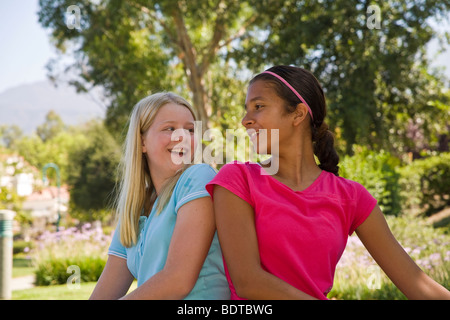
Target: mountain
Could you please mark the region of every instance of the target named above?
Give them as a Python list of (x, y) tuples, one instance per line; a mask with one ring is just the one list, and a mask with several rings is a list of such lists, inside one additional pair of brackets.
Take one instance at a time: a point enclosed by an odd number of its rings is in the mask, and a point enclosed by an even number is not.
[(0, 95), (0, 125), (18, 125), (26, 135), (35, 131), (36, 127), (44, 122), (46, 114), (52, 109), (61, 117), (65, 124), (72, 125), (84, 122), (93, 118), (104, 118), (105, 111), (105, 107), (95, 102), (89, 95), (85, 94), (77, 93), (74, 88), (66, 84), (56, 86), (49, 81), (43, 81), (22, 85), (3, 91)]

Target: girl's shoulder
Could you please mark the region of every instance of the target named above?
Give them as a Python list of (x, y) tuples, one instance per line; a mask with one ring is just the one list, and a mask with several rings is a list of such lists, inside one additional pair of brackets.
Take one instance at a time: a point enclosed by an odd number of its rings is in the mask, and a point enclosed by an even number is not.
[(203, 186), (210, 181), (216, 176), (217, 172), (214, 168), (209, 165), (204, 163), (194, 164), (187, 167), (180, 176), (175, 186), (175, 190), (194, 187), (194, 185), (198, 185)]
[(248, 174), (255, 173), (260, 173), (262, 168), (260, 164), (253, 162), (243, 162), (236, 160), (228, 163), (221, 167), (219, 171), (219, 174), (240, 174), (244, 173)]
[(204, 173), (205, 174), (209, 174), (207, 175), (214, 174), (214, 176), (217, 172), (218, 171), (208, 164), (204, 163), (201, 163), (197, 164), (193, 164), (189, 166), (189, 167), (185, 169), (181, 176), (186, 175), (196, 175)]
[(367, 190), (361, 183), (343, 177), (337, 176), (330, 172), (324, 171), (323, 174), (323, 179), (321, 185), (320, 183), (321, 188), (327, 189), (328, 193), (339, 195), (345, 198), (355, 199), (359, 197), (361, 193), (367, 192)]
[(178, 180), (173, 191), (172, 198), (175, 204), (175, 212), (178, 212), (178, 209), (184, 204), (188, 202), (204, 196), (209, 196), (205, 188), (206, 184), (207, 184), (216, 176), (216, 172), (210, 165), (206, 164), (194, 164), (185, 169), (185, 170), (181, 175)]

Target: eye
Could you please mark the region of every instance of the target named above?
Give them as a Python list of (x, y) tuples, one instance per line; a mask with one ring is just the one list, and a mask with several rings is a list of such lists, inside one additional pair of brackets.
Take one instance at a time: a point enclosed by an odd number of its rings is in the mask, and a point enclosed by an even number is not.
[(173, 131), (176, 129), (173, 127), (167, 127), (163, 130), (166, 131)]
[(258, 104), (256, 104), (255, 107), (256, 110), (258, 110), (263, 107), (262, 105)]

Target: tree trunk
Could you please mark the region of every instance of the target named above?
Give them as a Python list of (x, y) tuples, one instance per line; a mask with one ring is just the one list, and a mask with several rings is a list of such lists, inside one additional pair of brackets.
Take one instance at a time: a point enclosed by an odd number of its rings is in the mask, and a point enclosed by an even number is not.
[(193, 104), (203, 125), (203, 129), (206, 130), (209, 126), (208, 104), (203, 81), (204, 71), (197, 63), (196, 58), (196, 53), (189, 36), (180, 9), (176, 6), (171, 13), (177, 30), (178, 44), (182, 51), (182, 59), (184, 63), (186, 73), (188, 80), (188, 84), (193, 94)]

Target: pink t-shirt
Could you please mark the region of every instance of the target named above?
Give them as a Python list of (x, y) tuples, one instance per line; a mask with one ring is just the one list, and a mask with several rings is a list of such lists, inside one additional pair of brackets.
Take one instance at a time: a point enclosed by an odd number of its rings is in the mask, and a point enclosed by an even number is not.
[[(295, 191), (269, 175), (262, 175), (259, 170), (264, 170), (258, 163), (243, 163), (235, 161), (224, 166), (210, 183), (205, 186), (207, 190), (213, 197), (213, 185), (221, 185), (247, 202), (253, 207), (255, 214), (255, 224), (262, 268), (304, 292), (320, 299), (327, 299), (326, 295), (331, 290), (336, 266), (345, 248), (348, 238), (373, 210), (377, 202), (361, 184), (335, 175), (323, 170), (319, 177), (304, 191)], [(236, 293), (225, 265), (226, 273), (230, 287), (232, 299), (241, 299)]]

